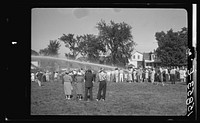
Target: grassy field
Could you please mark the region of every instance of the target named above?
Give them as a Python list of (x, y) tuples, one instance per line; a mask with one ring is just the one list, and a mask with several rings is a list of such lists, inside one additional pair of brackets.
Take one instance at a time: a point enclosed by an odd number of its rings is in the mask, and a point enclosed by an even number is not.
[[(158, 85), (154, 85), (150, 83), (113, 83), (111, 82), (107, 84), (107, 88), (106, 99), (104, 102), (100, 101), (99, 102), (95, 101), (88, 102), (84, 101), (79, 101), (74, 97), (70, 100), (65, 99), (63, 86), (60, 81), (55, 82), (44, 82), (43, 86), (39, 87), (37, 83), (33, 82), (31, 84), (31, 115), (134, 115), (149, 115), (174, 116), (185, 115), (186, 110), (186, 106), (185, 102), (186, 98), (186, 85), (182, 83), (176, 83), (175, 85), (169, 84), (164, 85), (166, 86)], [(94, 83), (93, 94), (93, 98), (96, 99), (98, 88), (98, 83)], [(75, 94), (75, 92), (72, 93)]]

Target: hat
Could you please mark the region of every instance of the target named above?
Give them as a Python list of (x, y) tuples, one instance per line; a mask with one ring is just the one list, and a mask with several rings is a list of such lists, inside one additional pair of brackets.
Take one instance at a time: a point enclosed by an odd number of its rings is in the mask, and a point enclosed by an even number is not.
[(105, 70), (102, 68), (100, 68), (99, 72), (103, 72)]

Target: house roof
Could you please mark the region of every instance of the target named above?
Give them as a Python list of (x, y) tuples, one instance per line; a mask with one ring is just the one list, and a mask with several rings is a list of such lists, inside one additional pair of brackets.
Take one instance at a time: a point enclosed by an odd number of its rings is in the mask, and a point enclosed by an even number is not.
[(38, 67), (31, 63), (31, 69), (42, 69)]
[[(151, 60), (151, 54), (155, 54), (153, 55), (157, 56), (157, 53), (155, 51), (146, 53), (142, 53), (136, 50), (135, 51), (134, 50), (132, 54), (135, 54), (137, 52), (143, 55), (143, 59), (146, 60)], [(155, 57), (154, 62), (161, 62), (161, 60), (157, 57)]]
[(150, 60), (150, 53), (143, 53), (143, 59), (146, 60)]
[(141, 54), (144, 54), (136, 50), (135, 51), (134, 50), (132, 54), (135, 54), (137, 52)]

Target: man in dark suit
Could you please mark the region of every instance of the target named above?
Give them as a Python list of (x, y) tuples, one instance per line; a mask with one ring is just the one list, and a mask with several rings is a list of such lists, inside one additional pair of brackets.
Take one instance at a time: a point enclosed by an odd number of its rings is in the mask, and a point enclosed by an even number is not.
[(85, 95), (84, 100), (87, 101), (88, 97), (88, 90), (89, 92), (90, 100), (92, 101), (93, 100), (92, 87), (93, 87), (94, 75), (93, 75), (91, 70), (89, 69), (85, 74)]

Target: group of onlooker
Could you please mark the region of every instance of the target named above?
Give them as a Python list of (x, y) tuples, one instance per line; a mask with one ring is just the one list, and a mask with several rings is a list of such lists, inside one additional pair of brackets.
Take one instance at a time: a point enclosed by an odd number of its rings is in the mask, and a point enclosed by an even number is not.
[(134, 68), (122, 69), (116, 68), (115, 70), (111, 71), (107, 71), (107, 77), (108, 81), (117, 82), (115, 83), (122, 82), (152, 82), (152, 83), (156, 82), (160, 82), (164, 85), (163, 81), (164, 82), (169, 82), (170, 80), (172, 84), (175, 84), (175, 80), (176, 81), (186, 82), (186, 73), (187, 69), (183, 67), (180, 68), (176, 67), (164, 67), (148, 68), (144, 68), (140, 67), (138, 68)]
[[(98, 101), (101, 100), (105, 101), (106, 91), (106, 87), (107, 83), (106, 78), (107, 80), (107, 75), (104, 69), (101, 68), (100, 71), (95, 73), (95, 72), (90, 69), (89, 69), (85, 71), (82, 69), (69, 71), (65, 71), (61, 76), (62, 76), (62, 82), (64, 85), (64, 92), (66, 96), (66, 99), (71, 99), (72, 95), (72, 90), (74, 89), (76, 92), (76, 97), (80, 100), (85, 99), (83, 100), (88, 101), (88, 97), (92, 102), (93, 98), (93, 91), (92, 93), (93, 87), (93, 83), (95, 82), (99, 82), (99, 88), (96, 100)], [(83, 87), (85, 87), (85, 93), (84, 95), (83, 93)], [(104, 92), (103, 93), (103, 94), (100, 93)], [(83, 98), (83, 94), (84, 96)]]
[[(83, 69), (76, 69), (69, 71), (65, 71), (61, 73), (55, 72), (50, 72), (48, 71), (44, 72), (40, 71), (35, 74), (31, 72), (31, 81), (36, 82), (37, 82), (39, 86), (41, 86), (41, 82), (48, 82), (51, 80), (55, 81), (56, 80), (62, 80), (62, 82), (64, 86), (64, 92), (68, 100), (72, 98), (72, 90), (75, 90), (77, 99), (81, 100), (84, 98), (85, 101), (89, 100), (87, 99), (93, 100), (93, 83), (95, 82), (99, 82), (99, 87), (96, 100), (98, 101), (101, 100), (105, 101), (106, 94), (107, 82), (130, 82), (128, 83), (136, 82), (140, 83), (141, 82), (152, 82), (150, 83), (161, 82), (164, 86), (164, 82), (169, 82), (170, 80), (172, 84), (175, 84), (175, 80), (176, 81), (186, 82), (187, 71), (188, 70), (182, 67), (181, 68), (173, 67), (162, 67), (150, 68), (146, 68), (138, 67), (140, 68), (136, 68), (120, 69), (116, 68), (115, 70), (109, 70), (105, 71), (102, 67), (98, 72), (96, 72), (90, 69), (84, 71)], [(84, 88), (85, 86), (85, 94), (83, 94), (84, 90), (83, 86)]]
[(56, 70), (56, 72), (49, 72), (48, 70), (44, 72), (44, 71), (41, 70), (36, 72), (31, 72), (31, 81), (33, 82), (37, 82), (39, 86), (42, 86), (42, 82), (52, 82), (60, 80), (59, 79), (59, 74)]

